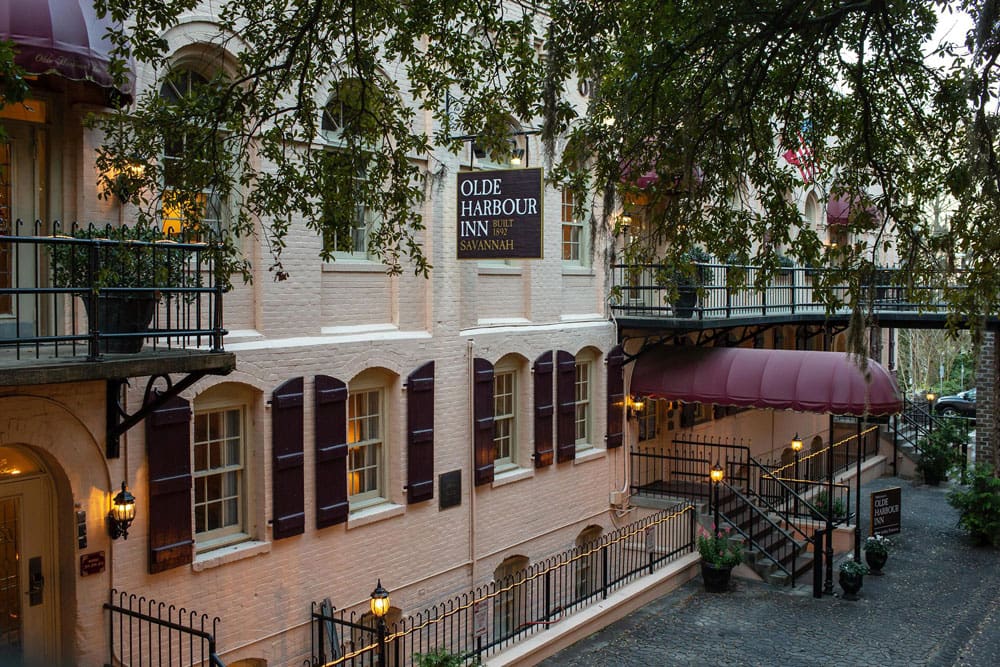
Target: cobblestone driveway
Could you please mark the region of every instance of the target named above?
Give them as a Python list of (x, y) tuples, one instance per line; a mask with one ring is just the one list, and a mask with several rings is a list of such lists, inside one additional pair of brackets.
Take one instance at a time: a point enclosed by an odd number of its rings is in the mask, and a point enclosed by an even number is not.
[(548, 667), (660, 665), (847, 665), (1000, 667), (1000, 551), (973, 547), (956, 525), (957, 513), (946, 503), (947, 485), (934, 488), (895, 478), (882, 478), (862, 488), (864, 531), (867, 535), (868, 498), (871, 491), (896, 486), (902, 487), (902, 533), (894, 538), (896, 546), (881, 577), (867, 576), (858, 602), (849, 602), (836, 597), (812, 598), (810, 587), (799, 585), (794, 591), (783, 591), (758, 583), (736, 578), (732, 591), (721, 595), (703, 592), (700, 577), (613, 625), (568, 648), (542, 663)]

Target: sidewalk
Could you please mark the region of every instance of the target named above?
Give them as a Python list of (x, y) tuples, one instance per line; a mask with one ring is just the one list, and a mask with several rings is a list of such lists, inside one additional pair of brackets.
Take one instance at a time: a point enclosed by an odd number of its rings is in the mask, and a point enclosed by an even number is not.
[(692, 665), (871, 665), (907, 667), (914, 665), (981, 667), (1000, 665), (1000, 551), (973, 547), (956, 524), (957, 514), (945, 501), (950, 482), (936, 488), (885, 476), (862, 487), (862, 535), (868, 535), (869, 492), (896, 486), (902, 487), (902, 533), (893, 537), (895, 547), (881, 577), (866, 576), (859, 602), (850, 602), (830, 595), (818, 600), (811, 596), (811, 586), (799, 585), (793, 590), (781, 590), (735, 577), (732, 591), (724, 594), (705, 594), (699, 577), (625, 618), (541, 663), (549, 667), (657, 666)]

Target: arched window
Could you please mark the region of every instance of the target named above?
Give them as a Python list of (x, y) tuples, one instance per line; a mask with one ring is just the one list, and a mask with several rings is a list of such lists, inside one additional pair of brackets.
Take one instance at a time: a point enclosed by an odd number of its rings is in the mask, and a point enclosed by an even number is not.
[(523, 622), (525, 610), (523, 609), (525, 572), (529, 563), (528, 558), (523, 556), (509, 556), (494, 570), (494, 582), (497, 593), (494, 599), (494, 641), (514, 636), (519, 630)]
[(583, 529), (576, 539), (577, 556), (576, 587), (576, 595), (578, 600), (586, 598), (599, 590), (601, 584), (598, 563), (599, 552), (595, 550), (603, 532), (602, 526), (592, 525)]
[(320, 126), (322, 139), (327, 145), (327, 149), (317, 156), (324, 192), (331, 194), (323, 203), (321, 212), (324, 252), (336, 258), (351, 259), (369, 259), (369, 237), (376, 222), (375, 216), (367, 203), (373, 198), (375, 185), (368, 180), (368, 164), (371, 153), (381, 142), (383, 115), (390, 99), (387, 95), (388, 84), (379, 76), (370, 81), (354, 78), (343, 79), (332, 86), (329, 98), (322, 111)]
[[(222, 140), (217, 133), (194, 127), (181, 131), (167, 133), (164, 138), (162, 158), (162, 191), (161, 210), (162, 226), (165, 233), (178, 234), (184, 231), (191, 231), (197, 234), (204, 228), (220, 230), (223, 222), (224, 206), (224, 196), (208, 185), (211, 181), (210, 174), (214, 167), (205, 156), (195, 161), (187, 159), (189, 151), (202, 150), (201, 146), (210, 138)], [(201, 73), (182, 65), (171, 69), (161, 85), (160, 96), (167, 104), (177, 104), (197, 93), (200, 88), (210, 85), (208, 79)]]

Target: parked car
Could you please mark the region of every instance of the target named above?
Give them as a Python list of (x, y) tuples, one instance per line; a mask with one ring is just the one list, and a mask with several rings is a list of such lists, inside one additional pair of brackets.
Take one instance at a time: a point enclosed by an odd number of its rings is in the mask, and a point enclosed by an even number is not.
[(936, 413), (945, 416), (961, 416), (974, 418), (976, 415), (976, 389), (975, 388), (953, 395), (943, 396), (938, 399), (934, 407)]

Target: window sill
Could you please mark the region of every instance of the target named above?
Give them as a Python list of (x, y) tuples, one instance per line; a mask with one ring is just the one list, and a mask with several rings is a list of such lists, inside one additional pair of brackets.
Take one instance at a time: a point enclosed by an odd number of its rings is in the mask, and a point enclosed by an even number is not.
[(518, 266), (490, 265), (484, 265), (482, 264), (478, 266), (478, 273), (481, 275), (522, 275), (523, 271), (522, 267)]
[(514, 467), (495, 474), (491, 487), (496, 488), (534, 477), (534, 470), (530, 468)]
[(402, 515), (405, 511), (405, 506), (392, 503), (381, 503), (375, 505), (352, 511), (348, 517), (347, 530), (353, 529)]
[(342, 258), (332, 262), (324, 262), (322, 265), (322, 272), (344, 272), (367, 273), (386, 273), (386, 266), (379, 262), (364, 259)]
[(570, 264), (564, 264), (562, 267), (562, 274), (565, 275), (582, 276), (591, 277), (595, 276), (595, 272), (592, 267)]
[(599, 449), (592, 446), (588, 446), (585, 448), (581, 448), (577, 450), (574, 460), (574, 465), (586, 463), (590, 461), (602, 459), (606, 457), (607, 451), (604, 449)]
[(249, 540), (240, 543), (203, 552), (196, 555), (192, 564), (192, 570), (198, 572), (271, 552), (271, 543), (254, 540)]

